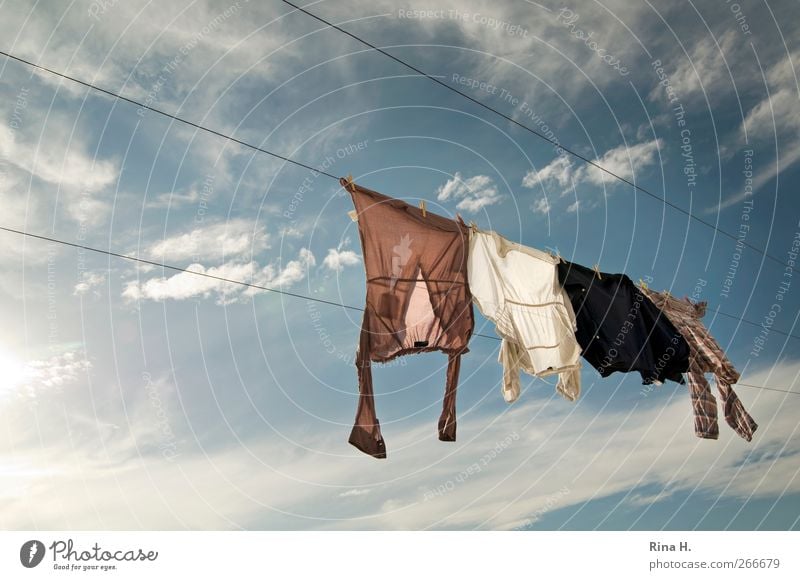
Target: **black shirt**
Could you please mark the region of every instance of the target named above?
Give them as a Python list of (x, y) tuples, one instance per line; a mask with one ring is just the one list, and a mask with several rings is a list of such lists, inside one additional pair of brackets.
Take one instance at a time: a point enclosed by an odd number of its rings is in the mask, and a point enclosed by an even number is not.
[(637, 288), (627, 275), (601, 273), (601, 280), (594, 270), (563, 260), (558, 266), (558, 278), (569, 297), (576, 315), (577, 328), (576, 337), (582, 349), (582, 356), (605, 377), (616, 371), (626, 372), (639, 371), (645, 384), (670, 380), (684, 384), (682, 374), (688, 370), (690, 353), (688, 345), (682, 335), (660, 310)]

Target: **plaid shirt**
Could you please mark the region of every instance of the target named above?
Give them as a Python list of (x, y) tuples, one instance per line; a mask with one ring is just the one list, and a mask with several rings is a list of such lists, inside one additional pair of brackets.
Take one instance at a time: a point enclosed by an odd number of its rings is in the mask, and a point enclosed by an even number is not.
[(704, 316), (706, 309), (706, 302), (694, 303), (687, 298), (678, 299), (667, 293), (662, 293), (641, 287), (642, 292), (658, 307), (660, 308), (681, 333), (689, 345), (691, 353), (689, 371), (687, 375), (694, 413), (695, 434), (702, 438), (717, 439), (719, 435), (717, 419), (717, 402), (703, 373), (714, 373), (723, 405), (726, 422), (745, 440), (751, 441), (753, 434), (757, 428), (757, 424), (747, 412), (731, 386), (739, 380), (740, 376), (717, 342), (710, 334), (700, 319)]

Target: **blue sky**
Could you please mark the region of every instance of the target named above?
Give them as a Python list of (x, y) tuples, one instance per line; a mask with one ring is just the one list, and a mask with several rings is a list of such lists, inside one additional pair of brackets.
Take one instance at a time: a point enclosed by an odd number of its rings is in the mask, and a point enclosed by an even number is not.
[[(721, 422), (718, 442), (695, 438), (687, 389), (671, 384), (648, 392), (633, 375), (602, 378), (586, 364), (581, 400), (572, 405), (555, 395), (553, 382), (523, 377), (523, 395), (510, 407), (502, 400), (496, 341), (475, 337), (462, 363), (456, 444), (435, 438), (447, 358), (433, 353), (374, 368), (377, 408), (390, 458), (377, 462), (346, 444), (358, 394), (353, 358), (360, 325), (359, 312), (169, 271), (3, 233), (0, 260), (0, 425), (0, 527), (12, 529), (782, 529), (800, 527), (798, 395), (741, 386), (736, 390), (760, 427), (749, 444)], [(651, 286), (710, 302), (706, 321), (747, 383), (800, 392), (798, 342), (775, 331), (796, 334), (800, 285), (793, 272), (634, 189), (555, 151), (552, 145), (280, 2), (240, 2), (2, 2), (2, 49), (218, 131), (414, 203), (424, 198), (430, 211), (463, 217), (533, 247), (554, 248), (573, 261), (651, 281)], [(557, 3), (412, 0), (401, 7), (391, 2), (316, 2), (308, 8), (753, 246), (787, 262), (800, 228), (796, 191), (800, 177), (800, 89), (796, 68), (800, 30), (792, 2), (589, 2)], [(364, 271), (352, 206), (335, 181), (23, 65), (6, 59), (0, 63), (0, 225), (359, 307), (364, 301)], [(768, 326), (765, 330), (716, 314), (715, 309)], [(476, 309), (476, 333), (494, 334)]]

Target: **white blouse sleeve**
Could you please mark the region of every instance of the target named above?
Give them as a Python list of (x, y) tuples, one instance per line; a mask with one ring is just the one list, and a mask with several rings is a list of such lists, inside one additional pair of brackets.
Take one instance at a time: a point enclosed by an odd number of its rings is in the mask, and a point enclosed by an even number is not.
[(468, 281), (474, 302), (485, 317), (495, 322), (505, 303), (501, 280), (498, 276), (490, 254), (494, 245), (493, 239), (488, 235), (481, 232), (473, 232), (470, 240), (468, 262)]

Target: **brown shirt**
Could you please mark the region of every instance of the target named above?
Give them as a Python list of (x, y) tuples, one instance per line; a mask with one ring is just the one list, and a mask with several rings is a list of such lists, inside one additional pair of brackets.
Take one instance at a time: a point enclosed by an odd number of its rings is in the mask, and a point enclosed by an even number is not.
[(366, 303), (356, 360), (360, 392), (357, 413), (349, 442), (360, 450), (377, 458), (386, 458), (386, 452), (374, 406), (371, 362), (387, 362), (399, 356), (440, 350), (449, 356), (445, 394), (438, 426), (440, 441), (454, 441), (456, 436), (455, 402), (461, 354), (466, 352), (473, 328), (472, 298), (467, 283), (467, 259), (469, 243), (469, 229), (462, 221), (457, 222), (429, 212), (423, 218), (422, 211), (404, 202), (340, 179), (341, 185), (350, 192), (356, 210), (367, 279)]
[(731, 386), (739, 380), (739, 374), (700, 319), (704, 316), (706, 309), (706, 302), (694, 303), (687, 298), (681, 299), (676, 298), (667, 293), (662, 293), (642, 287), (642, 292), (658, 307), (659, 307), (679, 330), (686, 340), (690, 349), (689, 371), (687, 375), (694, 413), (695, 434), (702, 438), (717, 439), (719, 435), (716, 400), (704, 375), (706, 372), (715, 374), (718, 389), (722, 400), (726, 422), (743, 438), (750, 441), (758, 425), (747, 412)]

